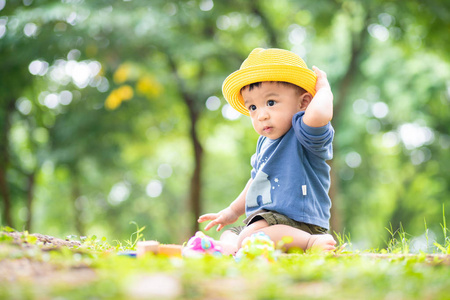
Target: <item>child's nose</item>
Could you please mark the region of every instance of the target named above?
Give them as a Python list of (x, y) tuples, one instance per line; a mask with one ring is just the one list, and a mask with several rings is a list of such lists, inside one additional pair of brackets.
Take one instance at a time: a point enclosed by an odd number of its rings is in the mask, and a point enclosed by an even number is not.
[(269, 114), (266, 109), (261, 109), (259, 110), (258, 119), (259, 121), (263, 121), (269, 118)]

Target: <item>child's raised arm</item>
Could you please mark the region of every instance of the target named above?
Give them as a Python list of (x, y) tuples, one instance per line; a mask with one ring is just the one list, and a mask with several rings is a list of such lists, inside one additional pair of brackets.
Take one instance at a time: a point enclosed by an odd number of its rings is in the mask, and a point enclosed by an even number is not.
[(312, 68), (317, 76), (316, 89), (316, 93), (310, 104), (308, 106), (305, 111), (305, 114), (303, 118), (303, 122), (307, 125), (311, 127), (320, 127), (324, 126), (330, 122), (333, 116), (333, 95), (325, 72), (314, 66)]

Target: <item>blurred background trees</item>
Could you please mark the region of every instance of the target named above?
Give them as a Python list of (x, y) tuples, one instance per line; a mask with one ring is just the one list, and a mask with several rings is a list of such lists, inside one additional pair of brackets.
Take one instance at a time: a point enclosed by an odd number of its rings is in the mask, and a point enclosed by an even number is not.
[(221, 210), (239, 194), (250, 174), (249, 160), (254, 151), (257, 138), (248, 119), (237, 114), (221, 96), (221, 85), (226, 76), (237, 69), (251, 50), (257, 47), (277, 47), (292, 50), (304, 58), (309, 66), (316, 65), (327, 71), (335, 96), (335, 156), (332, 162), (333, 231), (351, 235), (353, 242), (364, 247), (380, 247), (388, 234), (386, 227), (398, 228), (401, 224), (408, 233), (421, 235), (429, 228), (438, 235), (443, 218), (443, 207), (449, 207), (450, 87), (449, 48), (450, 6), (445, 0), (400, 2), (379, 0), (365, 1), (215, 1), (211, 0), (165, 1), (0, 0), (0, 170), (1, 224), (53, 235), (104, 235), (111, 239), (123, 239), (133, 231), (130, 220), (146, 227), (145, 238), (178, 243), (185, 241), (198, 227), (196, 221), (198, 214)]

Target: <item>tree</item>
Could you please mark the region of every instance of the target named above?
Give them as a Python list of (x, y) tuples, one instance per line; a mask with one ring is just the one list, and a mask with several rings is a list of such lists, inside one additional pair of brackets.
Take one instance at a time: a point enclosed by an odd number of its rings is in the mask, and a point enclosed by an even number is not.
[[(446, 79), (448, 75), (448, 5), (442, 1), (397, 3), (389, 1), (328, 1), (324, 3), (305, 1), (154, 1), (150, 4), (138, 1), (92, 2), (87, 3), (43, 1), (36, 3), (8, 1), (0, 12), (0, 52), (2, 69), (0, 119), (0, 192), (2, 196), (2, 223), (17, 226), (22, 221), (29, 226), (56, 228), (62, 232), (76, 230), (83, 234), (91, 228), (111, 228), (109, 232), (125, 232), (124, 225), (132, 219), (151, 228), (152, 236), (181, 241), (198, 229), (197, 217), (201, 212), (226, 206), (239, 192), (248, 177), (248, 159), (254, 151), (255, 134), (246, 118), (227, 119), (227, 107), (221, 96), (220, 87), (225, 77), (236, 69), (254, 47), (279, 47), (296, 51), (311, 65), (315, 64), (327, 71), (335, 96), (335, 117), (332, 123), (336, 130), (331, 193), (335, 209), (332, 229), (340, 232), (349, 229), (359, 237), (380, 235), (387, 222), (415, 227), (423, 217), (436, 219), (446, 198), (448, 176), (445, 169), (448, 158), (448, 96)], [(210, 98), (216, 103), (213, 109), (207, 108), (205, 101)], [(408, 137), (411, 131), (420, 133), (421, 139)], [(74, 222), (58, 222), (61, 215)]]

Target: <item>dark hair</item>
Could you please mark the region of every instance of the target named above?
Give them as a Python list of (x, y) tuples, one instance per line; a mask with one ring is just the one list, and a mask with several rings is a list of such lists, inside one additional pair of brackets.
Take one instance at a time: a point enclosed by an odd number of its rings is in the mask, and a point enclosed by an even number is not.
[[(266, 81), (269, 82), (273, 82), (284, 85), (285, 86), (289, 86), (295, 88), (298, 94), (301, 95), (307, 92), (306, 91), (306, 90), (294, 84), (288, 82), (280, 81)], [(249, 89), (249, 91), (253, 90), (254, 88), (258, 88), (261, 86), (262, 82), (254, 82), (256, 83), (252, 83), (243, 87), (240, 91), (242, 93), (243, 90), (247, 88)]]

